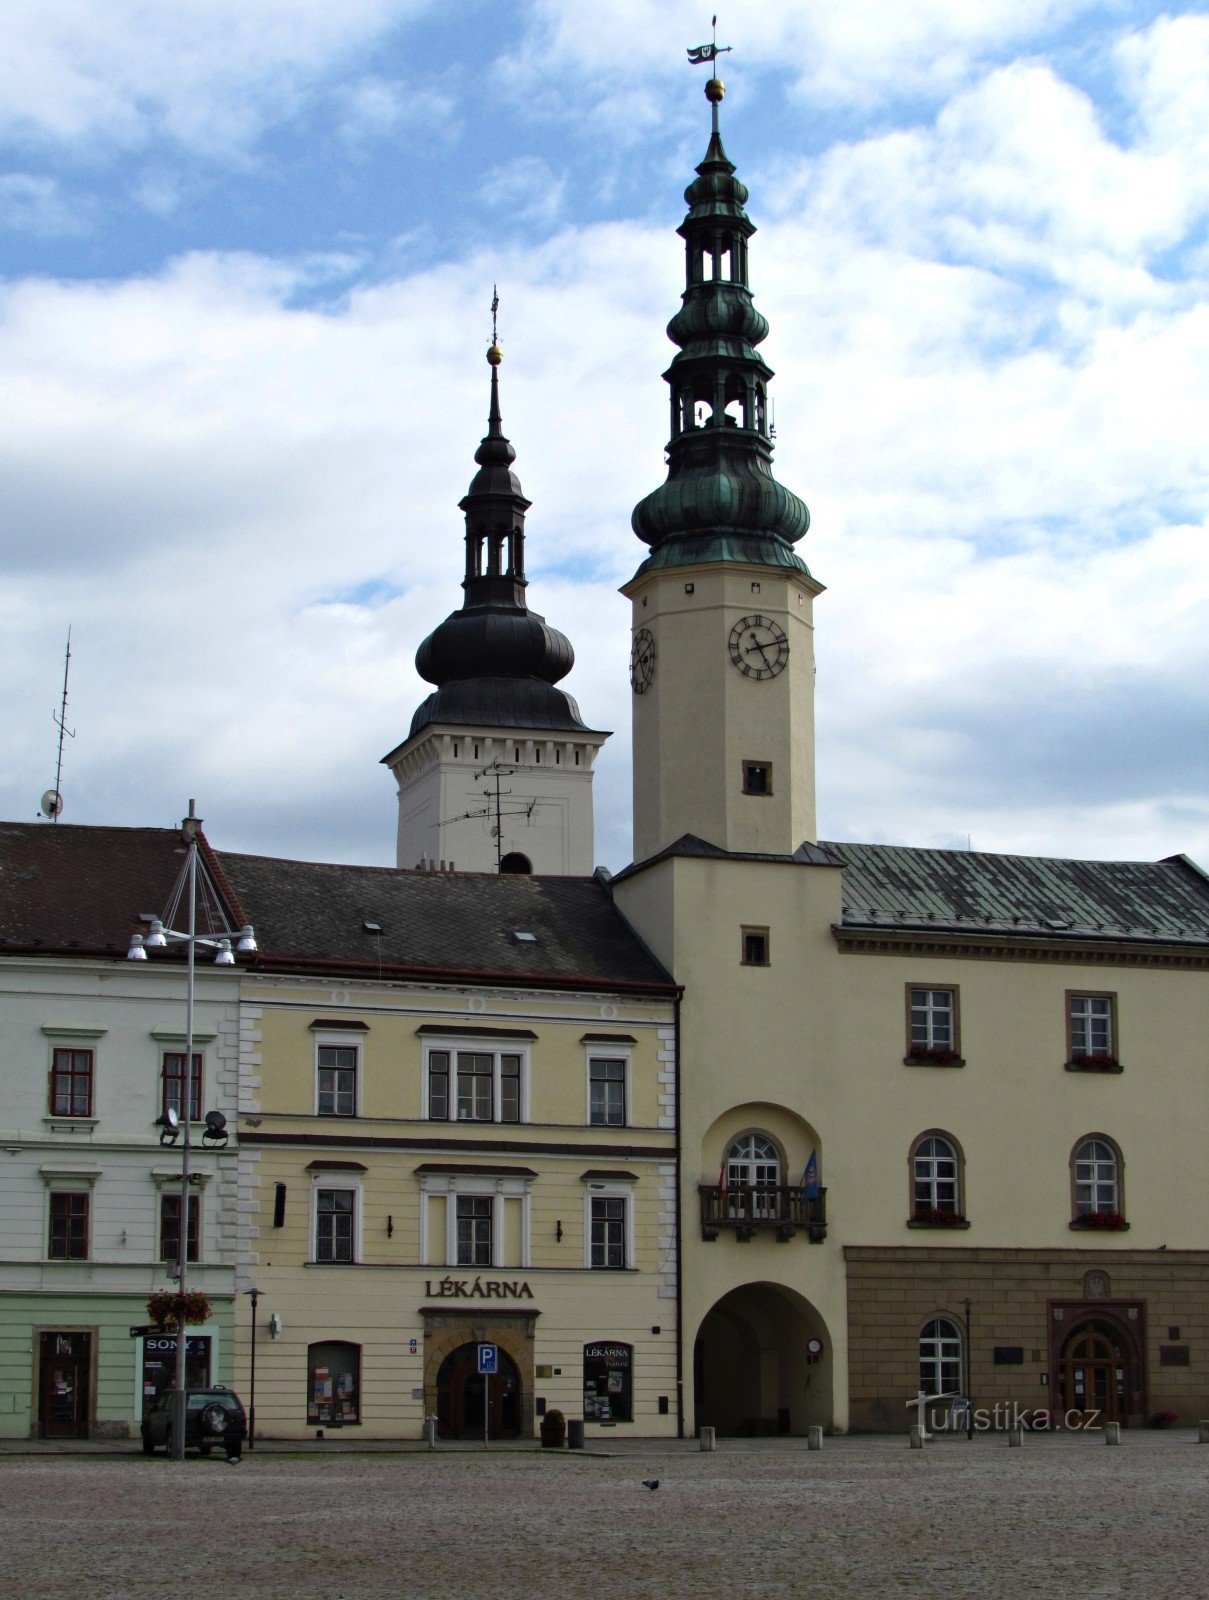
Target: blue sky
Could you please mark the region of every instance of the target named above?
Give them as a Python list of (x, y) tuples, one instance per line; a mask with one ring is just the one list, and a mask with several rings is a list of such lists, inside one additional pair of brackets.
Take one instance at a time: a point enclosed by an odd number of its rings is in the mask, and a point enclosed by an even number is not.
[[(598, 857), (615, 868), (628, 860), (628, 611), (615, 589), (639, 560), (628, 511), (662, 476), (667, 322), (679, 298), (681, 193), (708, 138), (708, 111), (684, 49), (709, 39), (709, 11), (674, 0), (506, 0), (447, 8), (417, 0), (9, 1), (0, 16), (0, 371), (7, 401), (0, 443), (2, 814), (31, 818), (54, 767), (54, 706), (68, 624), (74, 632), (65, 822), (170, 823), (193, 794), (220, 845), (333, 859), (391, 860), (394, 790), (377, 758), (399, 741), (424, 690), (411, 664), (419, 638), (459, 601), (461, 498), (485, 418), (490, 286), (500, 283), (505, 421), (529, 498), (530, 602), (571, 636), (580, 660), (569, 683), (591, 724), (616, 730), (598, 768)], [(1189, 7), (1073, 0), (823, 0), (810, 6), (741, 0), (722, 15), (725, 141), (753, 198), (752, 277), (777, 375), (778, 473), (813, 509), (804, 555), (829, 590), (818, 604), (820, 829), (829, 837), (1053, 853), (1152, 857), (1184, 849), (1209, 864), (1209, 572), (1205, 419), (1209, 412), (1209, 18)]]

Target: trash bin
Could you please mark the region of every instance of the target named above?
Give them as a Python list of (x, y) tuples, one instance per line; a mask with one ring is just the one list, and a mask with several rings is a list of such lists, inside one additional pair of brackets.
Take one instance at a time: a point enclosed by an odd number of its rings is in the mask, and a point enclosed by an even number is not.
[(569, 1418), (567, 1425), (567, 1444), (570, 1449), (580, 1449), (584, 1448), (585, 1437), (584, 1432), (584, 1421), (580, 1418)]

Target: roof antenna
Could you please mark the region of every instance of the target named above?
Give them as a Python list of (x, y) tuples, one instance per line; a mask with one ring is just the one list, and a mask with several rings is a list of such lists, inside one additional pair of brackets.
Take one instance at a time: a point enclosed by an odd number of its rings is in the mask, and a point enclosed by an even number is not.
[(69, 627), (67, 636), (63, 685), (60, 709), (51, 715), (59, 730), (55, 781), (54, 787), (44, 792), (41, 798), (39, 815), (43, 815), (53, 822), (57, 821), (63, 807), (61, 788), (61, 777), (65, 736), (74, 739), (76, 731), (66, 728), (66, 713), (68, 698), (68, 680), (71, 655)]

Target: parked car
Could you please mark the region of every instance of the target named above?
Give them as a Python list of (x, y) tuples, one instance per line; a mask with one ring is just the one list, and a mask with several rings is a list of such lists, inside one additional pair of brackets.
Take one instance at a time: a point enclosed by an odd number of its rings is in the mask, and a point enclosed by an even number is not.
[[(247, 1434), (247, 1422), (243, 1405), (234, 1392), (223, 1386), (211, 1386), (186, 1391), (186, 1448), (196, 1448), (205, 1456), (216, 1446), (221, 1447), (229, 1459), (238, 1459), (242, 1454), (243, 1442)], [(171, 1453), (173, 1391), (163, 1391), (141, 1418), (142, 1453), (150, 1454), (161, 1444)]]

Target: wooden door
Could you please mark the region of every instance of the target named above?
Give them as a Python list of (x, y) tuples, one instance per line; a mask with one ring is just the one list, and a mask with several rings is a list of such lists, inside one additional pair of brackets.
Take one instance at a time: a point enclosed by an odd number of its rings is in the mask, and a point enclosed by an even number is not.
[(89, 1430), (91, 1357), (91, 1334), (84, 1332), (43, 1332), (40, 1338), (39, 1435), (45, 1438), (87, 1438)]
[(1118, 1333), (1106, 1324), (1092, 1323), (1075, 1330), (1063, 1346), (1060, 1368), (1060, 1392), (1065, 1425), (1075, 1427), (1086, 1425), (1103, 1426), (1107, 1421), (1123, 1421), (1129, 1412), (1130, 1370), (1128, 1354)]

